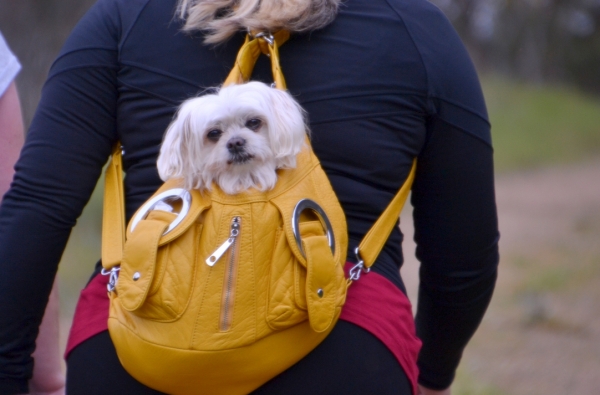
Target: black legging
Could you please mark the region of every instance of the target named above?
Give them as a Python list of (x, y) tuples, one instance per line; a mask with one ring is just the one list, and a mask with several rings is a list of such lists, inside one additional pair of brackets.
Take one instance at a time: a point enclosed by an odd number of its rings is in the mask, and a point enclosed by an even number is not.
[[(404, 372), (391, 352), (376, 338), (368, 332), (354, 325), (344, 321), (338, 321), (332, 333), (314, 350), (302, 360), (252, 393), (257, 395), (276, 394), (292, 394), (330, 395), (344, 394), (412, 395), (411, 386)], [(70, 354), (67, 360), (67, 395), (152, 395), (163, 394), (141, 384), (134, 379), (121, 367), (108, 333), (105, 331), (89, 339), (76, 347)]]

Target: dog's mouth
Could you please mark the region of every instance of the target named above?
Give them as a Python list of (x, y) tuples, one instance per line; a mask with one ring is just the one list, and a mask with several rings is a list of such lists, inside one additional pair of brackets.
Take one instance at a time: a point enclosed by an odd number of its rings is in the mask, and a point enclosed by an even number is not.
[(253, 159), (254, 157), (255, 156), (246, 152), (238, 152), (236, 153), (232, 153), (229, 160), (226, 162), (230, 165), (239, 165), (247, 163)]

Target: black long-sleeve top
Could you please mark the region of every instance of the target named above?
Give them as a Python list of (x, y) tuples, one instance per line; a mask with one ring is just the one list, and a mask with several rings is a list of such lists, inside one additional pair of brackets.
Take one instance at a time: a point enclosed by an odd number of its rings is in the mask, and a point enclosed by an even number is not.
[[(494, 193), (491, 136), (484, 100), (473, 65), (453, 28), (438, 9), (425, 0), (346, 0), (333, 24), (317, 32), (294, 35), (280, 50), (281, 64), (290, 91), (308, 112), (313, 145), (346, 213), (352, 251), (406, 179), (413, 158), (418, 156), (418, 168), (411, 199), (414, 209), (415, 236), (421, 276), (416, 324), (423, 346), (419, 359), (420, 382), (431, 388), (443, 389), (451, 383), (463, 349), (479, 323), (490, 300), (496, 278), (498, 234)], [(71, 230), (91, 194), (114, 143), (120, 140), (124, 146), (125, 187), (128, 218), (160, 185), (155, 163), (164, 131), (180, 102), (224, 81), (243, 39), (242, 33), (219, 47), (203, 46), (202, 35), (181, 33), (181, 22), (174, 17), (175, 0), (100, 0), (77, 25), (52, 67), (16, 169), (14, 181), (0, 209), (0, 395), (24, 392), (32, 367), (31, 353), (57, 266)], [(398, 269), (402, 265), (401, 232), (395, 229), (373, 269), (403, 288)], [(255, 79), (270, 81), (268, 60), (263, 58), (256, 66)], [(90, 257), (90, 271), (96, 257)]]

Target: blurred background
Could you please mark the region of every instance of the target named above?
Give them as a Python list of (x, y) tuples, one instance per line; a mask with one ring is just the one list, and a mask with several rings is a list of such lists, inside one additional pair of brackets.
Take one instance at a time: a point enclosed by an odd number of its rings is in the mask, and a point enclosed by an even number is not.
[[(431, 0), (448, 16), (463, 39), (479, 71), (490, 115), (495, 151), (498, 205), (502, 236), (500, 275), (493, 301), (479, 329), (465, 352), (454, 387), (454, 394), (512, 395), (561, 394), (594, 395), (600, 392), (600, 0)], [(30, 123), (49, 67), (73, 26), (94, 1), (90, 0), (0, 0), (0, 29), (24, 67), (17, 80), (26, 126)], [(76, 299), (100, 254), (101, 186), (96, 191), (73, 233), (59, 270), (62, 320), (61, 337), (64, 345)], [(416, 300), (418, 264), (413, 255), (411, 214), (409, 206), (402, 215), (401, 227), (406, 236), (405, 250), (406, 262), (402, 270), (413, 304)]]

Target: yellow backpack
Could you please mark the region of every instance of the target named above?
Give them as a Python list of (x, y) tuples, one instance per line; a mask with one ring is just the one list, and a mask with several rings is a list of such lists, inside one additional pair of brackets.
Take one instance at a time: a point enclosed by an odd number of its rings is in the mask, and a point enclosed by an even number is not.
[[(254, 190), (228, 196), (216, 186), (208, 193), (183, 190), (175, 179), (166, 182), (134, 215), (125, 234), (120, 148), (115, 150), (106, 175), (102, 250), (103, 272), (109, 274), (110, 308), (108, 328), (122, 365), (134, 378), (150, 387), (169, 394), (246, 394), (288, 368), (314, 349), (331, 331), (340, 314), (350, 281), (346, 279), (343, 271), (348, 243), (344, 213), (318, 160), (309, 146), (298, 155), (296, 169), (278, 170), (278, 182), (273, 190), (262, 192)], [(260, 53), (270, 55), (276, 87), (286, 89), (279, 64), (277, 47), (288, 38), (288, 32), (281, 32), (272, 37), (264, 36), (247, 39), (225, 84), (246, 82)], [(366, 238), (364, 263), (356, 267), (368, 269), (381, 249), (397, 219), (412, 182), (411, 176), (397, 197), (392, 211), (382, 217)], [(168, 202), (176, 213), (154, 209), (158, 202)]]

